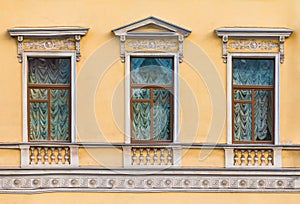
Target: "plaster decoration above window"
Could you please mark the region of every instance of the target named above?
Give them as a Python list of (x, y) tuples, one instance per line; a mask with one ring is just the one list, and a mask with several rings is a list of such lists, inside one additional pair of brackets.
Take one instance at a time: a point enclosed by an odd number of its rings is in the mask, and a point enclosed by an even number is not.
[[(289, 29), (281, 28), (220, 28), (216, 29), (217, 36), (222, 37), (223, 47), (223, 58), (227, 65), (227, 144), (239, 144), (241, 148), (229, 149), (225, 150), (226, 167), (281, 167), (281, 149), (271, 145), (279, 145), (279, 74), (280, 62), (283, 63), (284, 59), (284, 44), (285, 38), (289, 37), (293, 31)], [(268, 148), (259, 148), (263, 144), (269, 144)]]
[(183, 42), (184, 38), (188, 36), (191, 32), (191, 31), (173, 24), (167, 22), (152, 16), (146, 18), (113, 30), (112, 31), (116, 36), (120, 37), (120, 41), (121, 45), (120, 53), (122, 62), (125, 62), (125, 53), (145, 52), (164, 53), (166, 52), (171, 53), (178, 53), (179, 62), (182, 62), (183, 52)]
[(47, 28), (12, 28), (8, 30), (11, 36), (18, 38), (18, 56), (19, 62), (22, 62), (22, 89), (23, 99), (22, 103), (23, 107), (23, 139), (24, 145), (20, 145), (21, 153), (21, 167), (70, 167), (78, 166), (78, 147), (74, 144), (76, 141), (76, 103), (75, 99), (76, 87), (76, 63), (80, 58), (80, 39), (88, 30), (87, 28), (73, 27), (49, 27)]
[(143, 166), (147, 167), (176, 166), (180, 166), (180, 156), (181, 148), (175, 145), (178, 140), (178, 63), (182, 61), (183, 53), (183, 39), (189, 35), (191, 31), (164, 21), (154, 17), (149, 17), (113, 30), (114, 34), (120, 38), (120, 49), (122, 62), (125, 62), (125, 100), (125, 143), (133, 145), (123, 147), (124, 162), (124, 166), (135, 166), (139, 167)]
[(80, 59), (80, 42), (81, 36), (85, 36), (89, 28), (75, 27), (36, 27), (32, 28), (28, 27), (17, 27), (8, 29), (9, 34), (13, 37), (17, 37), (18, 43), (18, 59), (20, 63), (24, 60), (22, 55), (24, 51), (30, 51), (28, 50), (35, 51), (37, 50), (42, 51), (51, 51), (76, 50), (76, 60), (79, 61)]
[(222, 50), (222, 55), (224, 62), (227, 62), (227, 54), (231, 52), (258, 52), (267, 53), (272, 52), (272, 53), (276, 52), (280, 52), (280, 62), (283, 63), (284, 59), (284, 43), (286, 38), (290, 36), (293, 30), (284, 28), (270, 28), (232, 27), (223, 27), (215, 30), (216, 34), (220, 37), (222, 37), (222, 43), (223, 41)]

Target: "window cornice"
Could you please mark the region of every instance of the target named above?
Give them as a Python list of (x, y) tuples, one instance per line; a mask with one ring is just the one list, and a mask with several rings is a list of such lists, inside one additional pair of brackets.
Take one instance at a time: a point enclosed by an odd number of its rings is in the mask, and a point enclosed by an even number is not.
[(36, 37), (52, 37), (54, 36), (59, 37), (63, 37), (79, 35), (83, 36), (86, 35), (86, 34), (89, 29), (90, 28), (76, 27), (14, 27), (16, 28), (12, 28), (8, 29), (9, 34), (13, 37), (16, 36)]
[(215, 31), (219, 37), (224, 37), (222, 36), (226, 35), (229, 37), (273, 37), (277, 37), (281, 36), (288, 37), (293, 33), (293, 30), (285, 28), (272, 28), (252, 27), (220, 27), (222, 28), (217, 28)]

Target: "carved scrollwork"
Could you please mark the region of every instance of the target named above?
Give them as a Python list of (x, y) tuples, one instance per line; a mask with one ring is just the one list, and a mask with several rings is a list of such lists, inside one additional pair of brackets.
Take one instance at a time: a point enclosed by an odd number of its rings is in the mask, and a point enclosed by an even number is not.
[(234, 49), (240, 51), (249, 51), (247, 50), (256, 51), (278, 51), (279, 45), (280, 44), (276, 41), (272, 40), (260, 40), (253, 39), (249, 40), (233, 40), (228, 43), (228, 49), (230, 50)]
[(24, 40), (22, 44), (24, 50), (74, 50), (75, 48), (75, 43), (74, 39), (62, 39), (64, 40), (58, 39), (27, 39), (29, 40)]
[(126, 43), (126, 50), (129, 51), (171, 51), (178, 50), (178, 43), (173, 39), (131, 39), (133, 40), (128, 40)]

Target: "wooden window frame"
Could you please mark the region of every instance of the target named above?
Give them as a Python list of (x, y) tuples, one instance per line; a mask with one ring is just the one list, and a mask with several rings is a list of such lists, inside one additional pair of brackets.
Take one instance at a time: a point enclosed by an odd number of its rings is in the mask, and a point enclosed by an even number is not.
[[(174, 70), (175, 64), (174, 66), (175, 59), (174, 61), (174, 56), (149, 56), (145, 55), (147, 56), (131, 56), (130, 59), (130, 74), (131, 72), (131, 59), (132, 57), (139, 58), (168, 58), (172, 59), (172, 83), (170, 84), (132, 84), (131, 81), (131, 73), (130, 76), (130, 134), (131, 136), (132, 134), (132, 121), (133, 117), (132, 108), (132, 104), (136, 102), (145, 102), (150, 103), (150, 139), (148, 140), (136, 140), (132, 138), (132, 136), (130, 138), (131, 143), (172, 143), (173, 141), (173, 131), (174, 109), (174, 104), (173, 102), (174, 98), (173, 93), (174, 95)], [(156, 140), (154, 139), (153, 130), (153, 123), (152, 121), (154, 120), (153, 116), (154, 102), (153, 95), (154, 89), (162, 89), (169, 90), (170, 96), (170, 134), (169, 132), (170, 139), (168, 140)], [(150, 89), (150, 95), (149, 99), (133, 99), (132, 96), (132, 89), (134, 89), (135, 88), (146, 88)]]
[[(23, 65), (23, 100), (23, 142), (40, 142), (63, 143), (72, 143), (76, 142), (76, 117), (75, 113), (76, 107), (75, 98), (76, 100), (75, 89), (75, 82), (76, 60), (76, 52), (74, 51), (27, 51), (23, 53), (24, 64)], [(50, 96), (49, 98), (50, 90), (54, 88), (55, 89), (65, 89), (69, 91), (69, 97), (68, 101), (69, 109), (69, 135), (68, 140), (51, 140), (51, 135), (49, 127), (51, 124), (49, 119), (50, 115), (48, 112), (48, 140), (30, 140), (30, 102), (48, 102), (48, 110), (49, 112), (50, 100)], [(70, 58), (70, 84), (66, 85), (62, 84), (29, 84), (28, 78), (29, 72), (29, 67), (28, 58)], [(44, 100), (38, 100), (30, 99), (30, 88), (37, 88), (48, 89), (48, 98)]]
[[(229, 144), (279, 144), (279, 75), (280, 53), (228, 53), (227, 74), (227, 86), (229, 89), (227, 92), (227, 136), (227, 140)], [(252, 131), (252, 141), (234, 141), (234, 103), (238, 101), (234, 99), (234, 89), (244, 89), (265, 90), (272, 90), (272, 94), (273, 102), (272, 106), (273, 113), (272, 111), (273, 123), (273, 133), (272, 140), (264, 141), (258, 141), (254, 140), (254, 131)], [(274, 78), (273, 85), (233, 85), (233, 59), (237, 58), (242, 59), (274, 59)], [(251, 101), (252, 107), (255, 100), (253, 97), (254, 92), (252, 90), (252, 97)], [(252, 129), (254, 122), (252, 119)], [(252, 114), (254, 114), (254, 110), (253, 108)]]
[[(234, 85), (233, 82), (233, 78), (232, 81), (232, 111), (232, 130), (234, 130), (234, 105), (237, 103), (251, 104), (252, 110), (251, 108), (252, 112), (251, 119), (252, 117), (251, 132), (251, 140), (247, 141), (235, 141), (234, 138), (234, 131), (232, 131), (232, 140), (234, 144), (248, 144), (246, 143), (253, 144), (257, 144), (255, 143), (262, 144), (273, 144), (274, 142), (274, 111), (275, 113), (274, 106), (274, 92), (275, 72), (275, 61), (274, 59), (273, 76), (273, 84), (271, 85)], [(259, 141), (255, 140), (255, 134), (254, 130), (255, 126), (255, 115), (254, 117), (255, 111), (255, 90), (271, 90), (272, 92), (272, 125), (273, 123), (272, 130), (272, 136), (271, 140), (265, 141)], [(239, 90), (242, 89), (247, 90), (251, 90), (251, 100), (235, 100), (234, 97), (234, 91), (235, 89)], [(273, 58), (264, 58), (254, 57), (250, 58), (244, 57), (233, 57), (232, 60), (237, 59), (243, 59), (248, 60), (246, 59), (265, 60), (269, 60)], [(233, 74), (233, 66), (232, 64), (232, 76)]]

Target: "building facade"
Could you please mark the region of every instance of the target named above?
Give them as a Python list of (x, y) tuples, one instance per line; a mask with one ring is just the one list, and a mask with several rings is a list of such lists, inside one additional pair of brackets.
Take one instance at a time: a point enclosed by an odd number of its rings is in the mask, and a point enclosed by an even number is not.
[(148, 203), (157, 202), (192, 203), (200, 201), (231, 203), (237, 200), (245, 203), (260, 202), (298, 202), (300, 187), (300, 163), (298, 157), (300, 146), (298, 126), (298, 78), (300, 74), (297, 54), (299, 49), (298, 0), (225, 1), (216, 0), (210, 1), (125, 1), (30, 1), (5, 1), (1, 1), (0, 48), (2, 59), (0, 122), (0, 203), (64, 202), (83, 203), (107, 202), (112, 203)]

